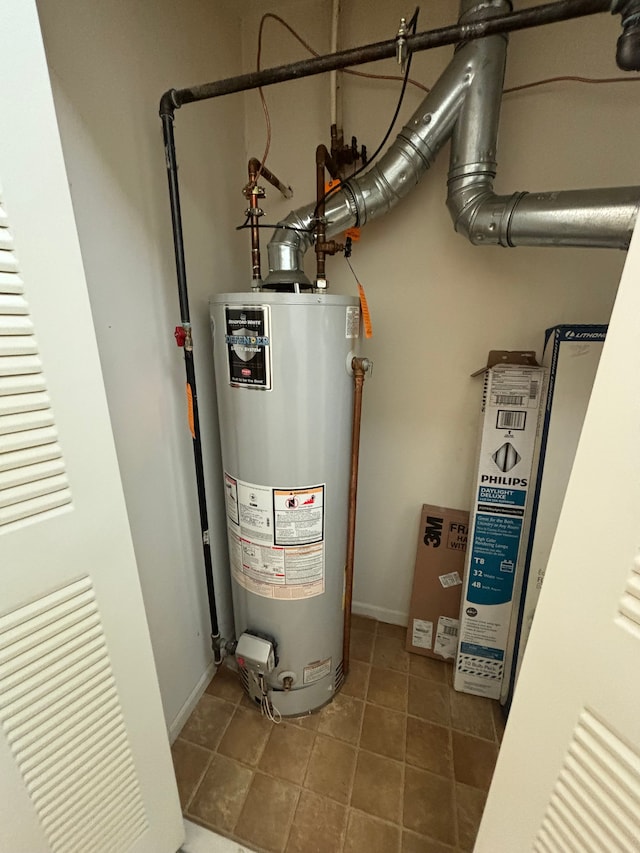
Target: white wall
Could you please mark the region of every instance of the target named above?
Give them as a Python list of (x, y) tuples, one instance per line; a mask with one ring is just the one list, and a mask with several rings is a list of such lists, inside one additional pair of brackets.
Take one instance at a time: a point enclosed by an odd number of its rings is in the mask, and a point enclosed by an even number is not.
[[(186, 424), (183, 359), (172, 332), (179, 319), (165, 164), (157, 102), (166, 89), (240, 73), (239, 29), (232, 5), (196, 0), (145, 0), (134, 3), (45, 0), (39, 8), (115, 437), (167, 723), (175, 729), (181, 709), (211, 663), (209, 628), (190, 435)], [(195, 109), (186, 108), (176, 114), (176, 132), (203, 433), (214, 437), (206, 443), (206, 466), (211, 484), (220, 483), (213, 394), (207, 303), (210, 290), (239, 288), (234, 261), (240, 243), (232, 227), (242, 218), (243, 200), (239, 193), (247, 172), (242, 153), (243, 115), (242, 98), (230, 98)], [(231, 633), (224, 524), (218, 502), (212, 500), (210, 517), (223, 632)], [(69, 334), (73, 336), (73, 318), (69, 318)]]
[[(363, 347), (376, 366), (365, 386), (354, 600), (354, 609), (400, 623), (406, 620), (421, 503), (427, 502), (468, 509), (475, 454), (480, 386), (468, 375), (483, 364), (489, 349), (536, 349), (540, 354), (545, 327), (562, 322), (607, 322), (625, 257), (621, 252), (599, 250), (475, 248), (454, 232), (445, 206), (448, 148), (418, 189), (387, 217), (366, 225), (351, 261), (366, 289), (374, 323), (374, 338)], [(496, 191), (545, 190), (640, 183), (633, 141), (639, 135), (638, 84), (599, 86), (560, 83), (504, 97)], [(506, 86), (561, 74), (616, 76), (615, 47), (620, 19), (604, 15), (512, 35)], [(296, 191), (294, 207), (314, 199), (314, 150), (319, 141), (329, 142), (329, 97), (327, 76), (265, 89), (274, 129), (270, 164)], [(395, 106), (400, 84), (344, 77), (345, 137), (356, 134), (372, 153), (383, 136)], [(406, 7), (402, 4), (353, 0), (342, 4), (341, 47), (391, 38)], [(283, 15), (318, 51), (326, 50), (329, 37), (329, 0), (319, 4), (305, 1), (269, 7)], [(265, 26), (264, 67), (305, 57), (304, 49), (271, 20)], [(411, 75), (427, 85), (435, 80), (452, 55), (449, 47), (415, 56)], [(246, 94), (248, 149), (262, 152), (264, 124), (256, 94)], [(439, 0), (423, 8), (420, 30), (452, 23), (458, 5), (448, 0)], [(343, 259), (328, 259), (328, 275), (334, 291), (355, 293), (355, 283)], [(245, 19), (245, 66), (254, 64), (258, 11)], [(292, 205), (270, 194), (267, 205), (269, 221), (285, 214)], [(400, 120), (408, 118), (424, 95), (409, 87)], [(392, 60), (365, 69), (385, 73), (398, 73)]]

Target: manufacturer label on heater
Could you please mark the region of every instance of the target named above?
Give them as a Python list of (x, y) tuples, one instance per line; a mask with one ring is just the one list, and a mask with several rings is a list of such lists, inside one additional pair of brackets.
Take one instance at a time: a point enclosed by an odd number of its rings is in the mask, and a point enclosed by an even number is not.
[(348, 339), (354, 339), (359, 337), (360, 319), (360, 308), (356, 306), (348, 306), (346, 309), (346, 318), (345, 337)]
[(270, 314), (269, 306), (226, 306), (225, 311), (225, 341), (227, 348), (229, 379), (230, 385), (246, 388), (267, 390), (271, 389), (271, 359)]
[(311, 684), (321, 680), (323, 678), (330, 674), (332, 659), (329, 658), (324, 660), (314, 662), (305, 667), (303, 671), (303, 684)]

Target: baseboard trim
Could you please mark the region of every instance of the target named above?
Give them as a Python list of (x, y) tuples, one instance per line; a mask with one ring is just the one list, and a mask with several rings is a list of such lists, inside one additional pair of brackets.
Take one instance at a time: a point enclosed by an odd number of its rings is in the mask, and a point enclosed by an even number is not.
[(186, 701), (169, 727), (168, 732), (170, 744), (173, 744), (201, 697), (204, 693), (216, 670), (215, 662), (211, 661), (204, 672)]
[(354, 601), (352, 604), (352, 612), (357, 615), (363, 616), (387, 623), (406, 627), (408, 623), (408, 617), (406, 613), (402, 611), (396, 611), (391, 609)]

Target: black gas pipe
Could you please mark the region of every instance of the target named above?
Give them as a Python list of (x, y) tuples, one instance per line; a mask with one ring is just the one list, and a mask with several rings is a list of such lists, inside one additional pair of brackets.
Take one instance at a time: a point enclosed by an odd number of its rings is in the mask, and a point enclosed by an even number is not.
[(176, 329), (176, 339), (178, 344), (184, 348), (189, 420), (192, 436), (203, 552), (211, 628), (211, 640), (216, 664), (221, 663), (222, 657), (213, 575), (204, 471), (202, 452), (193, 348), (188, 295), (180, 203), (172, 116), (162, 115), (162, 120), (169, 188), (181, 323)]

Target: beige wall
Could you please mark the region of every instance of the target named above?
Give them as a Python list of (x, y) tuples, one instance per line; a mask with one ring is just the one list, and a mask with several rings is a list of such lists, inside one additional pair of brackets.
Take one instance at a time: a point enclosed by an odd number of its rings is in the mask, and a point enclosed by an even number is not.
[[(259, 10), (249, 3), (161, 0), (134, 3), (43, 0), (39, 7), (116, 441), (167, 722), (175, 730), (186, 702), (211, 663), (190, 437), (185, 427), (183, 362), (171, 336), (178, 317), (165, 167), (156, 105), (164, 89), (229, 76), (254, 67)], [(420, 506), (425, 501), (468, 508), (476, 438), (479, 385), (468, 377), (492, 348), (541, 348), (543, 329), (556, 322), (602, 322), (608, 319), (624, 257), (621, 253), (597, 251), (476, 249), (454, 234), (445, 208), (447, 156), (445, 151), (423, 183), (389, 218), (369, 224), (354, 252), (353, 264), (367, 290), (376, 334), (364, 349), (376, 364), (365, 393), (355, 595), (357, 610), (402, 623), (407, 611)], [(176, 125), (192, 314), (195, 327), (213, 547), (224, 634), (231, 632), (226, 551), (206, 303), (211, 291), (244, 290), (251, 274), (247, 235), (233, 229), (243, 218), (247, 155), (262, 156), (265, 128), (256, 92), (179, 110)], [(593, 87), (559, 84), (504, 99), (497, 191), (637, 183), (633, 140), (639, 128), (635, 86)], [(274, 129), (269, 166), (296, 189), (293, 203), (280, 199), (270, 190), (265, 205), (268, 222), (313, 199), (315, 146), (329, 137), (329, 81), (325, 75), (265, 89)], [(507, 78), (514, 83), (561, 73), (613, 75), (617, 21), (604, 16), (513, 36)], [(385, 131), (398, 94), (398, 83), (344, 78), (346, 136), (354, 134), (373, 151)], [(404, 10), (399, 3), (343, 2), (342, 45), (349, 46), (391, 37)], [(270, 7), (284, 15), (320, 52), (329, 48), (330, 1), (299, 0)], [(274, 22), (266, 23), (263, 67), (301, 58), (306, 53)], [(415, 57), (412, 75), (428, 84), (437, 78), (452, 51), (443, 49)], [(355, 284), (342, 258), (328, 260), (333, 291), (355, 294)], [(423, 11), (422, 28), (452, 21), (455, 3), (438, 0)], [(420, 92), (409, 89), (403, 111), (405, 119), (422, 99)], [(390, 60), (378, 70), (394, 73)]]
[[(211, 664), (209, 626), (190, 434), (186, 423), (183, 358), (172, 334), (179, 317), (163, 144), (158, 109), (160, 95), (167, 89), (241, 72), (239, 27), (233, 6), (202, 0), (86, 3), (81, 0), (45, 0), (39, 9), (116, 443), (167, 723), (179, 729), (181, 709)], [(205, 462), (210, 483), (220, 482), (207, 304), (212, 287), (241, 288), (235, 261), (240, 243), (233, 229), (240, 213), (231, 204), (244, 178), (242, 98), (232, 98), (176, 114), (176, 133), (203, 434), (213, 437), (205, 446)], [(231, 634), (226, 544), (223, 515), (218, 499), (212, 495), (210, 520), (223, 630)], [(73, 318), (69, 318), (69, 334), (73, 334)]]
[[(353, 265), (366, 289), (374, 324), (374, 338), (363, 347), (376, 366), (365, 388), (354, 600), (356, 610), (396, 622), (406, 620), (421, 503), (428, 502), (469, 509), (476, 440), (480, 386), (468, 375), (483, 364), (489, 348), (535, 349), (540, 353), (546, 327), (561, 322), (607, 322), (624, 260), (623, 252), (596, 250), (475, 248), (454, 232), (445, 206), (448, 153), (445, 149), (418, 189), (386, 218), (367, 225), (353, 254)], [(633, 141), (640, 130), (637, 84), (594, 86), (560, 83), (505, 97), (499, 139), (497, 191), (542, 190), (640, 183)], [(619, 19), (604, 15), (511, 36), (506, 85), (562, 74), (613, 76), (618, 74), (614, 59)], [(314, 192), (314, 148), (329, 135), (329, 79), (325, 76), (266, 89), (273, 127), (271, 165), (296, 191), (294, 207), (312, 200)], [(345, 136), (356, 134), (372, 153), (383, 136), (395, 106), (400, 84), (344, 77)], [(341, 30), (343, 48), (392, 37), (405, 8), (401, 3), (344, 1)], [(281, 4), (276, 9), (320, 52), (328, 47), (330, 2)], [(264, 65), (276, 65), (306, 55), (285, 30), (269, 20), (265, 29)], [(445, 48), (415, 56), (411, 75), (427, 85), (436, 79), (452, 53)], [(248, 149), (261, 152), (265, 129), (256, 94), (246, 95)], [(457, 4), (440, 0), (422, 9), (421, 29), (452, 23)], [(355, 293), (355, 283), (343, 259), (328, 260), (329, 280), (333, 291)], [(246, 67), (253, 62), (258, 12), (245, 20), (244, 45)], [(271, 194), (267, 202), (269, 222), (292, 206)], [(406, 119), (423, 98), (418, 89), (409, 88), (401, 117)], [(395, 73), (392, 61), (377, 64), (380, 73)]]

